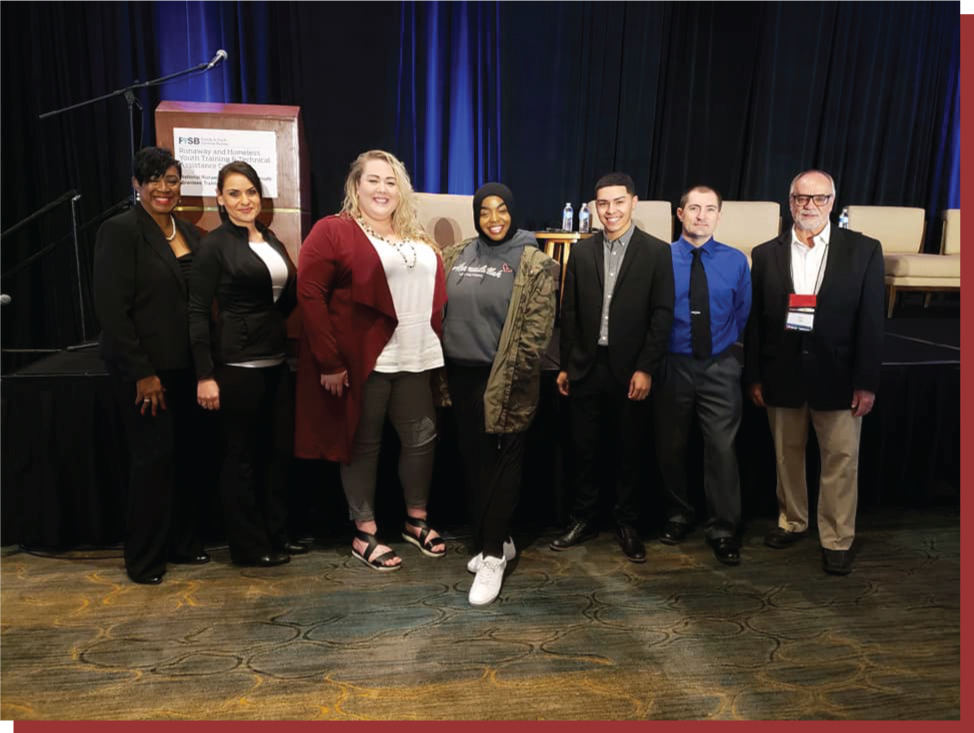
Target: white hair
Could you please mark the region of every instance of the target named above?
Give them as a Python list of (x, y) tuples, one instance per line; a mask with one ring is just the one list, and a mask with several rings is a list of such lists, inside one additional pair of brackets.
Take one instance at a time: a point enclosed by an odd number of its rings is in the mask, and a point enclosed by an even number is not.
[(796, 183), (803, 177), (810, 174), (820, 174), (828, 179), (832, 188), (832, 196), (834, 200), (837, 193), (835, 182), (831, 175), (824, 171), (817, 169), (811, 169), (800, 172), (792, 179), (789, 190), (789, 197), (793, 194)]

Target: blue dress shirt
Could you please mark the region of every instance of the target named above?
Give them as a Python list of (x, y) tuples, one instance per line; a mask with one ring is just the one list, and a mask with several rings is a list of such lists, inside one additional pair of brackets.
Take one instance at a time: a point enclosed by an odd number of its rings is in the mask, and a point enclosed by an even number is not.
[[(712, 354), (716, 356), (732, 346), (740, 337), (746, 325), (751, 305), (752, 294), (750, 273), (746, 257), (743, 252), (718, 242), (712, 238), (702, 246), (701, 258), (707, 278), (711, 320)], [(693, 246), (682, 237), (671, 245), (675, 290), (674, 315), (669, 344), (669, 352), (693, 356), (691, 336), (691, 323), (689, 293)]]

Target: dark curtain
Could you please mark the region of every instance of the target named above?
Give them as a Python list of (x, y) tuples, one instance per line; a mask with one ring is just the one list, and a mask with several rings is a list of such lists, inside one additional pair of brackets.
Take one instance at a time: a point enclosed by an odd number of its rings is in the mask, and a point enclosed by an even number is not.
[(727, 199), (776, 200), (786, 207), (789, 181), (801, 169), (817, 167), (830, 171), (838, 183), (836, 210), (850, 204), (923, 206), (933, 221), (944, 207), (960, 205), (956, 195), (950, 198), (951, 162), (958, 154), (952, 135), (957, 126), (959, 47), (959, 6), (955, 3), (501, 3), (505, 76), (503, 168), (536, 227), (556, 224), (565, 201), (590, 200), (597, 177), (616, 168), (633, 174), (640, 197), (676, 201), (687, 187), (699, 182), (717, 187)]
[(633, 174), (641, 198), (676, 200), (688, 185), (705, 181), (730, 198), (786, 201), (788, 182), (799, 169), (815, 166), (831, 171), (839, 184), (837, 208), (853, 203), (920, 206), (928, 210), (927, 250), (939, 247), (939, 210), (959, 205), (959, 3), (602, 3), (238, 2), (2, 3), (1, 7), (0, 132), (2, 136), (0, 229), (5, 230), (69, 190), (78, 191), (80, 293), (68, 204), (2, 241), (2, 290), (14, 298), (2, 311), (3, 348), (63, 347), (97, 335), (90, 294), (92, 243), (103, 214), (129, 194), (128, 118), (124, 101), (116, 97), (39, 122), (38, 114), (208, 61), (220, 47), (230, 58), (205, 75), (136, 93), (146, 113), (136, 116), (136, 143), (154, 142), (153, 110), (161, 99), (300, 105), (310, 152), (313, 219), (337, 210), (348, 165), (359, 152), (376, 147), (390, 149), (406, 162), (420, 191), (469, 193), (486, 180), (502, 179), (516, 192), (526, 227), (557, 224), (563, 204), (590, 199), (596, 177), (617, 168)]

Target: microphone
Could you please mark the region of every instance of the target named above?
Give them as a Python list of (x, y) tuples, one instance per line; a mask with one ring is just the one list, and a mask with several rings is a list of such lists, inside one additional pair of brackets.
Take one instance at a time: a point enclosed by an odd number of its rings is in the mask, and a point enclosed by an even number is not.
[(223, 60), (227, 60), (228, 56), (226, 51), (222, 49), (219, 49), (211, 61), (207, 64), (206, 69), (207, 70), (211, 69)]
[(12, 299), (10, 295), (6, 294), (0, 294), (0, 305), (5, 306), (11, 303)]

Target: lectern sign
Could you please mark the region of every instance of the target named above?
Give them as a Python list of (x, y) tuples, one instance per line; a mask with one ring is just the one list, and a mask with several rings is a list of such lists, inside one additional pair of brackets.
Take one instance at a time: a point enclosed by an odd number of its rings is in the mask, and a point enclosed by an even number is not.
[(218, 173), (222, 166), (234, 160), (241, 160), (250, 163), (259, 174), (265, 198), (276, 198), (278, 194), (278, 164), (275, 131), (230, 130), (203, 128), (173, 128), (174, 156), (182, 163), (182, 195), (187, 196), (214, 196)]

